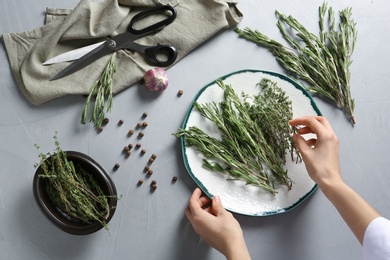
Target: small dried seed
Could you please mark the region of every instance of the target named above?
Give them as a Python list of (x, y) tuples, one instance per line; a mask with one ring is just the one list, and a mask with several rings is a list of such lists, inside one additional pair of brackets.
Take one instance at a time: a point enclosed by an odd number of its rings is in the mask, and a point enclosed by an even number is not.
[(178, 178), (176, 177), (178, 176), (174, 176), (172, 179), (172, 182), (176, 182)]
[(139, 128), (143, 125), (141, 123), (137, 123), (137, 128)]
[(157, 188), (157, 185), (155, 184), (153, 185), (151, 185), (151, 188), (154, 192)]
[(157, 183), (156, 179), (155, 181), (154, 179), (151, 183), (151, 185), (156, 185)]
[(157, 155), (156, 154), (152, 154), (151, 157), (152, 159), (156, 159)]
[(123, 150), (125, 152), (129, 151), (131, 149), (127, 146), (125, 146)]
[(131, 155), (131, 151), (129, 149), (126, 153), (127, 156), (130, 156)]
[(136, 146), (137, 149), (141, 147), (141, 144), (139, 143), (137, 143)]
[(144, 134), (143, 132), (139, 132), (138, 137), (141, 138), (145, 135)]
[(128, 133), (129, 137), (130, 136), (134, 134), (134, 130), (132, 129), (130, 129)]
[(98, 132), (101, 132), (105, 129), (103, 127), (98, 127)]
[(115, 171), (116, 170), (119, 169), (120, 166), (117, 162), (114, 166)]
[(154, 161), (153, 157), (152, 159), (151, 157), (149, 160), (149, 163), (153, 163)]
[(122, 120), (123, 119), (119, 120), (118, 125), (121, 125), (125, 122)]
[(146, 173), (150, 168), (149, 166), (145, 166), (144, 170), (145, 170)]
[(147, 172), (147, 173), (150, 177), (153, 173), (153, 170), (149, 169)]
[(103, 123), (105, 125), (109, 123), (109, 119), (108, 118), (104, 118)]
[(134, 147), (133, 146), (132, 144), (129, 144), (128, 147), (130, 150)]
[(183, 94), (183, 90), (179, 90), (177, 94), (178, 96), (182, 96)]
[(142, 127), (146, 128), (148, 125), (148, 123), (146, 121), (142, 123)]
[(146, 118), (148, 115), (145, 111), (142, 115), (143, 118)]
[(141, 153), (143, 156), (146, 152), (146, 150), (144, 149), (143, 150), (142, 148)]
[(138, 186), (142, 185), (144, 181), (145, 180), (139, 179), (138, 184)]

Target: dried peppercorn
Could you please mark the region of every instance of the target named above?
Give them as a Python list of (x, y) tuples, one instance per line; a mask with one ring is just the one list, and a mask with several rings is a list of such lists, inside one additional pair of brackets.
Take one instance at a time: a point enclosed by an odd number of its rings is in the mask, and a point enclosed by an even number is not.
[(126, 152), (130, 150), (129, 146), (125, 146), (123, 149), (124, 152)]
[(148, 125), (148, 123), (146, 121), (142, 123), (142, 127), (146, 128)]
[(125, 122), (122, 120), (123, 119), (119, 120), (118, 125), (121, 125)]
[(178, 96), (182, 96), (183, 94), (183, 90), (179, 90), (177, 94)]
[(141, 144), (139, 143), (138, 144), (137, 142), (136, 147), (138, 150), (141, 146)]
[(140, 179), (138, 181), (138, 186), (141, 186), (144, 182), (144, 180)]
[(144, 149), (141, 150), (141, 155), (144, 155), (146, 152), (146, 150)]
[(152, 154), (151, 157), (152, 159), (156, 159), (157, 157), (157, 155), (156, 154)]
[(172, 179), (172, 182), (176, 182), (178, 178), (176, 177), (178, 176), (174, 176)]
[(146, 118), (148, 115), (145, 111), (142, 115), (143, 118)]
[(152, 185), (156, 185), (157, 183), (156, 179), (155, 181), (154, 179), (151, 183), (151, 187)]
[(153, 184), (155, 185), (151, 185), (152, 192), (153, 190), (154, 192), (157, 188), (157, 184)]
[(137, 128), (139, 128), (143, 125), (141, 123), (137, 123)]
[(131, 155), (131, 151), (129, 149), (127, 152), (126, 150), (126, 155), (129, 156)]
[(116, 170), (120, 168), (120, 164), (118, 163), (117, 162), (114, 166), (114, 170)]
[(154, 159), (152, 158), (150, 158), (149, 161), (150, 164), (154, 162)]
[(151, 168), (149, 166), (145, 166), (144, 171), (146, 172)]
[(153, 170), (149, 169), (147, 172), (147, 173), (149, 176), (153, 175), (154, 171), (153, 173)]
[(145, 135), (144, 134), (143, 132), (139, 132), (138, 137), (141, 138)]
[(130, 129), (128, 133), (128, 136), (130, 136), (134, 134), (134, 130), (132, 129)]
[(109, 119), (108, 118), (104, 118), (103, 123), (105, 125), (107, 125), (109, 123)]

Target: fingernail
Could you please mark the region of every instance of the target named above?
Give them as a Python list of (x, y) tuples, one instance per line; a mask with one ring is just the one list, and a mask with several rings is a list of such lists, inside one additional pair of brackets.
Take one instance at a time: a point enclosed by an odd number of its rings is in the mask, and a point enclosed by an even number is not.
[(215, 195), (214, 198), (215, 202), (216, 202), (220, 203), (221, 201), (219, 196), (217, 195)]

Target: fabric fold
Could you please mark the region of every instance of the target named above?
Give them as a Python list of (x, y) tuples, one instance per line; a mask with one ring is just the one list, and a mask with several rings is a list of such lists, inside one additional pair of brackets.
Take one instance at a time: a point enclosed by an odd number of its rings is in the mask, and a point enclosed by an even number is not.
[[(175, 46), (178, 51), (178, 57), (175, 64), (195, 48), (215, 34), (223, 29), (232, 27), (239, 23), (243, 17), (237, 6), (237, 1), (205, 0), (188, 1), (178, 0), (107, 0), (98, 2), (89, 0), (82, 0), (73, 10), (50, 8), (46, 8), (46, 25), (40, 28), (25, 32), (4, 34), (3, 37), (12, 72), (18, 85), (28, 100), (33, 104), (38, 105), (59, 97), (70, 94), (86, 94), (94, 82), (98, 79), (111, 56), (107, 55), (79, 71), (66, 77), (53, 81), (48, 80), (71, 63), (66, 62), (45, 66), (41, 64), (50, 58), (62, 53), (107, 39), (107, 37), (116, 35), (125, 31), (132, 17), (137, 13), (147, 8), (160, 4), (169, 4), (175, 7), (177, 11), (177, 19), (156, 34), (146, 36), (137, 40), (138, 43), (147, 45), (168, 44)], [(153, 67), (144, 60), (142, 54), (126, 50), (119, 50), (117, 54), (117, 71), (114, 77), (113, 93), (117, 93), (139, 81), (143, 76), (145, 72)]]

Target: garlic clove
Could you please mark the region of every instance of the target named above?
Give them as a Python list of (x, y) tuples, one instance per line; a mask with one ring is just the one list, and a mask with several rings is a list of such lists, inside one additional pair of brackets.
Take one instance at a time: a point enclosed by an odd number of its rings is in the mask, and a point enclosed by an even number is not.
[(164, 91), (168, 86), (168, 80), (166, 72), (164, 69), (158, 67), (149, 70), (145, 73), (144, 78), (144, 85), (149, 91), (160, 92)]

